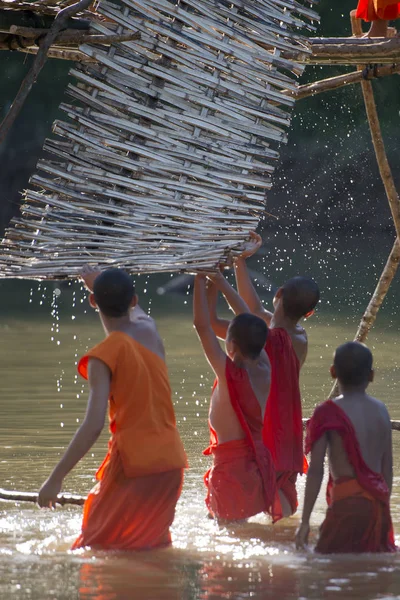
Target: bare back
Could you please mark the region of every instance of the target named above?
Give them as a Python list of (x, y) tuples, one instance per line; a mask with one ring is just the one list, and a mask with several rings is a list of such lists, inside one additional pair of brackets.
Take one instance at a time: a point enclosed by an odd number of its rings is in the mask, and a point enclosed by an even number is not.
[[(372, 471), (385, 475), (385, 459), (389, 459), (387, 455), (390, 446), (390, 461), (391, 463), (391, 424), (386, 406), (378, 400), (364, 393), (360, 392), (349, 395), (345, 394), (333, 401), (344, 411), (354, 427), (364, 461)], [(328, 436), (329, 458), (331, 472), (334, 479), (345, 476), (355, 477), (354, 469), (349, 462), (340, 435), (334, 431), (329, 431)]]
[[(226, 377), (219, 378), (211, 398), (209, 416), (210, 423), (217, 435), (219, 443), (223, 443), (234, 440), (243, 439), (245, 435), (237, 416), (232, 406), (226, 379)], [(259, 359), (247, 364), (246, 368), (249, 378), (251, 387), (258, 401), (262, 417), (264, 417), (265, 408), (270, 386), (270, 374), (271, 370), (269, 360), (264, 351)]]

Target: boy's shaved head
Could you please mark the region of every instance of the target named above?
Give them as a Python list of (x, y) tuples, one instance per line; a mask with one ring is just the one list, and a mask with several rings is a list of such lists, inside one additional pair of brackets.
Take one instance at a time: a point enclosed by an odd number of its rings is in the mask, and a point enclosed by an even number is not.
[(299, 319), (313, 310), (319, 301), (320, 295), (318, 286), (314, 280), (306, 277), (298, 276), (287, 281), (282, 287), (282, 296), (283, 308), (286, 316), (295, 319)]
[(334, 365), (336, 372), (336, 376), (341, 384), (349, 386), (356, 386), (369, 383), (372, 369), (373, 361), (372, 353), (365, 345), (358, 342), (348, 342), (338, 347), (335, 353), (334, 360)]
[(244, 313), (235, 317), (230, 323), (227, 334), (227, 339), (235, 343), (243, 357), (255, 359), (259, 356), (266, 343), (268, 332), (268, 328), (265, 322), (258, 317), (249, 313)]
[(96, 303), (101, 312), (108, 317), (120, 317), (125, 316), (128, 312), (135, 294), (135, 289), (131, 277), (125, 271), (115, 268), (111, 268), (104, 271), (95, 279), (93, 287), (93, 292)]

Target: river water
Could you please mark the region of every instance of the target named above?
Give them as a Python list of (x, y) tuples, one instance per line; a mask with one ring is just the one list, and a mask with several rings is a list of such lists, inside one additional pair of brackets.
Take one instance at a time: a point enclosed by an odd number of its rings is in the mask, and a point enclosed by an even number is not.
[[(51, 511), (41, 510), (34, 505), (0, 502), (0, 599), (111, 600), (280, 599), (355, 599), (400, 598), (400, 556), (385, 555), (323, 557), (294, 551), (293, 538), (300, 517), (292, 517), (272, 527), (263, 515), (244, 525), (220, 529), (206, 517), (202, 476), (210, 462), (201, 452), (207, 445), (207, 410), (212, 378), (191, 325), (191, 302), (188, 296), (158, 296), (155, 292), (161, 278), (141, 278), (137, 283), (144, 307), (150, 307), (165, 341), (178, 424), (187, 450), (190, 465), (173, 527), (174, 547), (167, 550), (129, 554), (80, 551), (72, 553), (68, 549), (80, 529), (81, 508), (66, 507)], [(23, 282), (7, 282), (0, 284), (0, 316), (2, 380), (0, 402), (0, 487), (17, 490), (36, 491), (60, 456), (84, 414), (87, 388), (75, 373), (75, 362), (87, 347), (102, 339), (102, 330), (95, 314), (87, 306), (85, 293), (78, 284), (40, 286)], [(326, 398), (331, 386), (328, 371), (334, 347), (352, 336), (392, 240), (383, 236), (377, 244), (362, 238), (307, 242), (306, 237), (294, 245), (282, 236), (279, 241), (280, 253), (262, 257), (260, 266), (279, 283), (295, 269), (316, 273), (324, 293), (318, 314), (307, 322), (310, 344), (309, 357), (301, 375), (305, 415), (309, 415), (316, 404)], [(386, 402), (394, 419), (400, 419), (398, 350), (397, 283), (368, 342), (375, 355), (376, 378), (370, 392)], [(106, 452), (107, 432), (65, 481), (64, 491), (85, 494), (92, 486), (94, 473)], [(394, 432), (395, 459), (392, 515), (400, 544), (400, 433)], [(314, 540), (325, 511), (324, 493), (320, 494), (312, 520)], [(300, 506), (304, 488), (304, 477), (300, 481)]]

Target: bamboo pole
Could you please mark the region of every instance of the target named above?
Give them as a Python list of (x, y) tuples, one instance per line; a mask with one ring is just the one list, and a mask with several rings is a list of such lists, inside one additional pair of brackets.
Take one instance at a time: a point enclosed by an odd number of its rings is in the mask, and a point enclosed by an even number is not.
[[(0, 488), (0, 500), (10, 501), (15, 502), (24, 502), (37, 503), (38, 495), (37, 493), (14, 491), (5, 490)], [(73, 494), (62, 494), (57, 496), (57, 504), (63, 506), (67, 504), (82, 506), (84, 503), (86, 498), (85, 497)]]
[[(68, 45), (78, 45), (87, 43), (102, 44), (107, 45), (118, 42), (134, 41), (140, 38), (140, 32), (134, 32), (118, 35), (119, 34), (104, 35), (93, 32), (74, 30), (67, 30), (59, 33), (55, 39), (54, 43), (61, 46)], [(49, 33), (49, 29), (36, 30), (32, 28), (14, 26), (10, 26), (10, 34), (20, 36), (25, 39), (28, 38), (32, 40), (32, 45), (39, 38)]]
[(394, 65), (375, 66), (370, 69), (366, 68), (349, 73), (321, 80), (311, 83), (299, 86), (296, 90), (284, 90), (285, 95), (292, 96), (297, 100), (299, 100), (325, 92), (334, 90), (352, 84), (359, 83), (363, 80), (367, 80), (389, 76), (395, 74), (400, 74), (400, 65)]
[[(397, 237), (373, 295), (362, 317), (354, 341), (364, 342), (376, 318), (378, 312), (384, 300), (398, 268), (400, 257), (400, 199), (397, 193), (389, 163), (387, 157), (383, 139), (371, 81), (361, 80), (361, 84), (368, 121), (379, 170), (391, 211)], [(351, 11), (350, 16), (353, 35), (362, 35), (361, 22), (355, 18), (355, 11)], [(338, 385), (336, 381), (330, 393), (330, 398), (338, 394)], [(362, 70), (362, 64), (357, 67)]]
[(400, 62), (400, 37), (382, 38), (366, 38), (356, 37), (354, 38), (311, 38), (311, 54), (303, 56), (301, 60), (307, 64), (321, 65), (326, 64), (356, 65), (374, 63), (384, 64)]
[(6, 116), (0, 125), (0, 144), (3, 142), (22, 107), (46, 61), (48, 51), (62, 29), (66, 28), (66, 23), (69, 18), (87, 8), (92, 2), (92, 0), (82, 0), (61, 10), (57, 15), (51, 27), (49, 32), (40, 43), (40, 48), (31, 68), (25, 77), (15, 99)]
[[(52, 59), (66, 60), (74, 62), (87, 63), (95, 64), (96, 61), (77, 49), (65, 48), (58, 47), (53, 45), (48, 51), (47, 58)], [(37, 55), (39, 51), (39, 47), (35, 46), (29, 46), (25, 48), (18, 48), (17, 51), (26, 54)], [(0, 46), (0, 50), (2, 49)]]

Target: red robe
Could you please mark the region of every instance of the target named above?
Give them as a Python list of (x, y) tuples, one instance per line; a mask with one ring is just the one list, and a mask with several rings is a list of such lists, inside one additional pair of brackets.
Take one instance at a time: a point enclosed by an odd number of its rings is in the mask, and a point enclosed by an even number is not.
[(335, 482), (329, 477), (327, 492), (328, 511), (320, 530), (320, 535), (316, 548), (316, 552), (327, 553), (374, 552), (392, 552), (396, 550), (390, 513), (390, 495), (388, 487), (382, 475), (371, 470), (363, 459), (354, 427), (347, 415), (335, 402), (328, 400), (316, 408), (313, 416), (308, 423), (305, 447), (307, 454), (311, 451), (314, 444), (324, 433), (334, 430), (341, 436), (348, 459), (355, 472), (356, 478), (341, 478)]
[(297, 474), (307, 472), (307, 462), (303, 453), (303, 435), (302, 412), (299, 378), (300, 372), (300, 364), (292, 344), (289, 334), (282, 327), (269, 329), (267, 341), (265, 348), (271, 364), (271, 385), (264, 418), (263, 437), (264, 443), (271, 453), (278, 476), (278, 488), (282, 490), (290, 503), (293, 513), (298, 506), (296, 487)]
[(205, 455), (213, 454), (213, 466), (205, 474), (204, 479), (207, 490), (206, 504), (211, 515), (226, 520), (242, 520), (262, 512), (268, 512), (275, 519), (280, 509), (280, 503), (276, 488), (276, 476), (270, 453), (264, 445), (262, 439), (263, 420), (260, 405), (254, 393), (246, 370), (238, 367), (227, 357), (225, 374), (231, 403), (246, 436), (242, 439), (219, 444), (216, 432), (210, 425), (210, 446), (204, 451)]
[(362, 19), (366, 21), (374, 21), (379, 19), (384, 20), (392, 20), (397, 19), (400, 15), (400, 3), (389, 0), (359, 0), (356, 13), (356, 18)]

